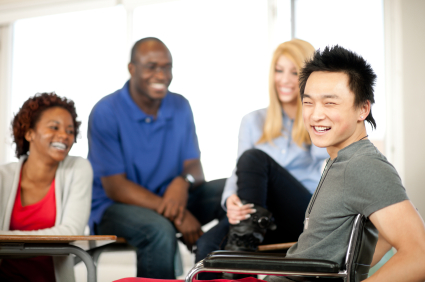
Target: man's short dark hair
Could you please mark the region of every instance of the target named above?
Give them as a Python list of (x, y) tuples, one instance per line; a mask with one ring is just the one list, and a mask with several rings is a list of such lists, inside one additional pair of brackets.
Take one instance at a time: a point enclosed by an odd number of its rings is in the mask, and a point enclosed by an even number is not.
[(165, 47), (165, 44), (159, 39), (155, 37), (147, 37), (139, 40), (134, 44), (131, 50), (131, 54), (130, 61), (131, 63), (135, 63), (136, 61), (136, 55), (138, 46), (143, 43), (149, 41), (155, 41), (164, 45)]
[[(311, 73), (319, 71), (332, 72), (341, 72), (347, 74), (349, 78), (349, 88), (355, 95), (354, 105), (358, 107), (364, 104), (368, 99), (372, 105), (375, 102), (374, 97), (374, 89), (373, 89), (377, 77), (370, 65), (362, 57), (351, 51), (337, 45), (332, 47), (325, 47), (324, 51), (317, 50), (312, 58), (306, 62), (300, 73), (299, 82), (301, 98), (303, 98), (305, 87), (308, 79)], [(376, 128), (376, 123), (372, 115), (372, 108), (365, 120), (370, 123), (373, 128)]]

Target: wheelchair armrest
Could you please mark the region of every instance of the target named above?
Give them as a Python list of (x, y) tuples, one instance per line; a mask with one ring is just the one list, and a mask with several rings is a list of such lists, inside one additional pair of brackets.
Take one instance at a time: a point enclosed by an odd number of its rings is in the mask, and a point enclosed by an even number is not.
[(218, 251), (210, 254), (203, 260), (203, 263), (206, 268), (233, 269), (248, 270), (256, 269), (257, 270), (280, 271), (303, 272), (339, 273), (340, 268), (339, 264), (331, 261), (324, 260), (302, 259), (291, 259), (283, 257), (281, 254), (275, 254), (251, 252)]
[(223, 250), (220, 250), (209, 253), (207, 256), (207, 258), (211, 256), (225, 256), (229, 257), (240, 256), (245, 256), (261, 258), (264, 257), (285, 257), (287, 253), (274, 253), (256, 252), (236, 251)]

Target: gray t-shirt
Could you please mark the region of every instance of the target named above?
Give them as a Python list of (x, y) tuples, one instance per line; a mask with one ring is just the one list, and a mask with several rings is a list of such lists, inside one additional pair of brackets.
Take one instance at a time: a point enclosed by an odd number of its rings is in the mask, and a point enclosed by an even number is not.
[(336, 262), (341, 265), (344, 261), (353, 222), (356, 215), (360, 213), (368, 217), (374, 212), (388, 206), (408, 199), (406, 192), (395, 169), (369, 140), (362, 140), (354, 143), (339, 151), (336, 158), (328, 162), (317, 189), (311, 200), (306, 212), (306, 219), (304, 223), (304, 231), (300, 236), (297, 244), (288, 250), (287, 257), (296, 258), (325, 259)]

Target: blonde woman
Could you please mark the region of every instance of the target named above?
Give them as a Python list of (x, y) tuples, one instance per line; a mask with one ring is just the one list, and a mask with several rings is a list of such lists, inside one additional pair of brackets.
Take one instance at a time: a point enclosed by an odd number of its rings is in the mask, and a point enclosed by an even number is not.
[(255, 251), (259, 243), (272, 243), (296, 241), (303, 230), (304, 214), (310, 199), (319, 181), (324, 160), (329, 157), (325, 149), (321, 149), (311, 144), (310, 137), (303, 124), (299, 91), (298, 74), (304, 63), (315, 51), (312, 45), (300, 39), (294, 39), (278, 46), (274, 53), (270, 69), (269, 84), (270, 104), (268, 108), (255, 111), (245, 116), (240, 125), (237, 166), (226, 183), (222, 198), (222, 204), (228, 216), (198, 240), (196, 261), (200, 260), (210, 252), (224, 247), (229, 250)]

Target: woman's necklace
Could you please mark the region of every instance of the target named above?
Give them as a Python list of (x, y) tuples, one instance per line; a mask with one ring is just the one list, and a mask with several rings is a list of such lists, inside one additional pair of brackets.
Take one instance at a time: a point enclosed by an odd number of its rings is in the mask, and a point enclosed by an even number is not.
[(363, 140), (363, 139), (368, 137), (368, 135), (365, 136), (358, 140), (358, 141)]

